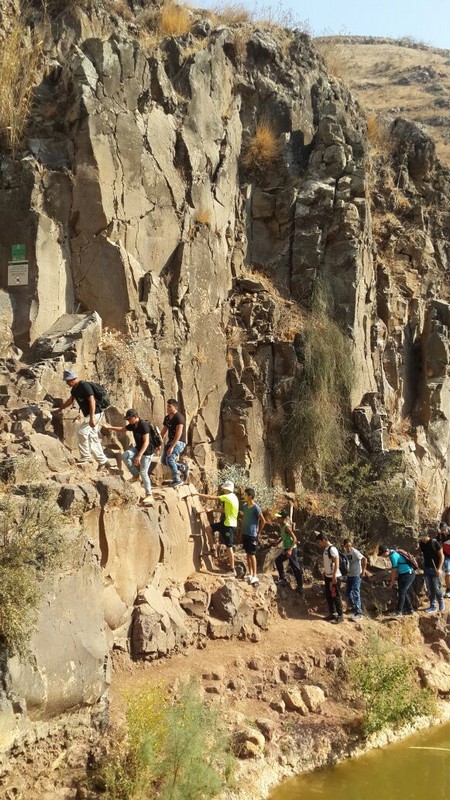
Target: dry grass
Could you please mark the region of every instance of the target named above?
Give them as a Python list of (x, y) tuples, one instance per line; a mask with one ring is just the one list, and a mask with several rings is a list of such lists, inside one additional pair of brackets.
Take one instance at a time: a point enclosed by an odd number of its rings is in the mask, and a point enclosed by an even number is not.
[(373, 112), (369, 112), (366, 117), (367, 125), (367, 132), (368, 140), (371, 146), (373, 156), (390, 156), (392, 151), (392, 143), (391, 141), (389, 127), (385, 121), (378, 115)]
[(170, 3), (161, 8), (160, 22), (161, 29), (164, 34), (171, 36), (181, 36), (189, 32), (191, 25), (191, 21), (189, 13), (186, 7)]
[(32, 94), (38, 68), (40, 63), (42, 50), (42, 42), (28, 30), (25, 19), (19, 16), (9, 20), (9, 27), (2, 42), (0, 60), (0, 139), (2, 146), (14, 154), (22, 143), (32, 101)]
[(248, 23), (252, 22), (253, 18), (252, 14), (249, 9), (242, 4), (236, 3), (230, 3), (232, 4), (218, 5), (213, 8), (213, 13), (217, 21), (227, 25)]
[(321, 55), (325, 63), (328, 72), (335, 78), (348, 82), (353, 64), (350, 50), (348, 46), (335, 40), (319, 39), (315, 39), (314, 42), (316, 48)]
[(203, 225), (211, 227), (211, 211), (208, 209), (202, 209), (196, 213), (195, 218), (195, 223), (198, 225)]
[(242, 163), (245, 169), (251, 172), (262, 172), (275, 164), (280, 157), (281, 153), (280, 145), (273, 127), (270, 121), (262, 120), (257, 124), (255, 133), (249, 142), (242, 158)]

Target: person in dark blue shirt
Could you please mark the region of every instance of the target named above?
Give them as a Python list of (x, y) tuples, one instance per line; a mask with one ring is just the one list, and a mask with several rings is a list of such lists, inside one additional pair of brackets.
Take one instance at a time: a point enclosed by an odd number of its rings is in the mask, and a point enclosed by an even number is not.
[(244, 496), (245, 501), (242, 507), (242, 525), (243, 547), (247, 557), (248, 574), (243, 577), (251, 585), (258, 585), (256, 555), (258, 540), (260, 534), (263, 529), (266, 522), (260, 507), (255, 501), (255, 490), (249, 487), (245, 489)]

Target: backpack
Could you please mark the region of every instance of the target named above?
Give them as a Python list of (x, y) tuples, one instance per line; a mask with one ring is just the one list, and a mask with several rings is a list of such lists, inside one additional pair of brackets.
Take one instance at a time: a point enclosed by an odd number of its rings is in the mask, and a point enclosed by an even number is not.
[(155, 449), (159, 448), (163, 442), (159, 428), (155, 425), (149, 421), (150, 433), (150, 440), (153, 447)]
[[(347, 576), (349, 571), (349, 560), (346, 554), (338, 549), (339, 564), (338, 564), (340, 572), (341, 572), (342, 576)], [(332, 545), (330, 545), (328, 549), (328, 556), (331, 561), (331, 557), (330, 553)]]
[(101, 411), (105, 410), (107, 408), (111, 405), (109, 397), (108, 392), (104, 387), (96, 383), (92, 382), (88, 382), (91, 387), (93, 391), (95, 400)]
[(407, 551), (400, 548), (396, 548), (396, 552), (403, 557), (407, 564), (415, 571), (419, 569), (418, 563), (415, 557)]

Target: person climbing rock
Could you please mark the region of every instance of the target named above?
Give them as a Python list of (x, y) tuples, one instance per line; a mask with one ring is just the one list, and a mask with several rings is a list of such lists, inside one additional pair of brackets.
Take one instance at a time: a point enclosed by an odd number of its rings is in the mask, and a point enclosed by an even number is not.
[(110, 470), (111, 466), (103, 450), (99, 436), (99, 425), (103, 412), (99, 402), (95, 395), (91, 382), (81, 380), (73, 370), (64, 370), (63, 379), (71, 390), (70, 397), (58, 408), (54, 410), (53, 414), (60, 414), (67, 408), (71, 407), (76, 400), (83, 416), (83, 421), (77, 428), (78, 445), (80, 453), (80, 458), (76, 460), (78, 464), (91, 464), (94, 458), (101, 468)]
[(325, 619), (333, 623), (340, 623), (344, 621), (342, 602), (340, 592), (340, 584), (341, 572), (339, 566), (339, 551), (329, 540), (325, 533), (316, 533), (316, 541), (319, 546), (323, 548), (324, 584), (325, 596), (330, 614)]
[(278, 571), (279, 577), (278, 585), (287, 585), (288, 581), (286, 579), (284, 567), (284, 562), (288, 560), (294, 574), (297, 584), (296, 592), (303, 595), (303, 572), (298, 560), (297, 547), (297, 539), (291, 525), (289, 510), (286, 509), (275, 515), (281, 519), (280, 532), (280, 538), (278, 541), (282, 543), (283, 551), (275, 558), (275, 564)]
[(359, 621), (362, 617), (361, 594), (361, 580), (365, 574), (367, 563), (366, 557), (358, 550), (354, 547), (351, 539), (345, 539), (343, 545), (344, 551), (347, 557), (349, 564), (348, 574), (346, 578), (346, 595), (347, 601), (353, 612), (352, 621)]
[(178, 402), (174, 399), (167, 400), (167, 413), (164, 418), (161, 433), (163, 441), (167, 433), (167, 440), (161, 458), (161, 463), (169, 467), (172, 474), (172, 486), (176, 487), (182, 484), (182, 478), (187, 481), (189, 474), (189, 468), (187, 464), (180, 463), (176, 460), (184, 450), (186, 445), (185, 428), (185, 419), (182, 414), (178, 411)]
[(380, 544), (378, 551), (378, 556), (385, 558), (389, 558), (392, 568), (390, 583), (388, 588), (393, 590), (397, 582), (397, 606), (395, 611), (391, 612), (390, 616), (395, 617), (400, 617), (404, 615), (412, 615), (414, 612), (409, 593), (415, 579), (415, 572), (413, 568), (404, 556), (395, 550), (391, 550), (386, 544)]
[(427, 529), (421, 537), (419, 545), (424, 561), (424, 578), (429, 599), (429, 606), (425, 611), (431, 613), (436, 612), (438, 603), (439, 612), (445, 611), (445, 605), (443, 595), (441, 580), (441, 573), (445, 558), (443, 546), (435, 537), (435, 531), (432, 529)]
[(255, 501), (255, 492), (253, 488), (249, 487), (244, 490), (244, 502), (242, 508), (242, 543), (247, 559), (248, 574), (244, 576), (244, 580), (254, 586), (258, 585), (256, 553), (257, 549), (259, 536), (264, 528), (266, 521), (260, 507)]
[(210, 495), (197, 493), (198, 497), (203, 499), (219, 501), (223, 504), (223, 512), (221, 521), (213, 524), (207, 527), (205, 532), (209, 543), (211, 553), (215, 553), (215, 545), (214, 534), (219, 533), (220, 541), (226, 548), (229, 569), (229, 573), (235, 575), (234, 564), (234, 553), (233, 549), (234, 539), (236, 533), (239, 509), (239, 502), (238, 498), (234, 492), (234, 482), (227, 480), (221, 484), (223, 494), (217, 495)]
[(150, 505), (153, 500), (151, 484), (149, 473), (153, 451), (153, 446), (151, 440), (151, 435), (150, 424), (139, 417), (138, 412), (134, 409), (128, 409), (125, 414), (125, 418), (128, 424), (121, 426), (104, 425), (103, 427), (108, 430), (122, 433), (131, 432), (134, 438), (135, 446), (126, 449), (122, 456), (122, 460), (132, 475), (136, 478), (140, 476), (145, 492), (145, 496), (142, 501), (144, 505)]

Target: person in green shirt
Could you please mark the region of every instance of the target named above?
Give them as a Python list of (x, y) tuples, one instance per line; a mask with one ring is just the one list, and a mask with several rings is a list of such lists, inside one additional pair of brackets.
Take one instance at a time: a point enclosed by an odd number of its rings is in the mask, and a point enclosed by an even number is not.
[(235, 575), (233, 543), (237, 527), (239, 508), (239, 502), (238, 498), (234, 492), (234, 482), (227, 480), (221, 484), (222, 491), (222, 495), (208, 495), (198, 493), (199, 498), (220, 501), (223, 505), (223, 512), (221, 521), (213, 524), (206, 529), (206, 534), (212, 552), (215, 546), (214, 534), (219, 532), (220, 542), (226, 546), (227, 556), (230, 574)]
[(289, 510), (286, 509), (275, 515), (281, 519), (280, 530), (280, 541), (284, 550), (276, 557), (275, 562), (279, 575), (278, 585), (284, 586), (288, 584), (285, 574), (284, 566), (284, 562), (288, 560), (295, 577), (297, 583), (297, 587), (296, 591), (301, 595), (303, 594), (303, 572), (298, 560), (297, 549), (297, 539), (292, 529), (290, 518)]

